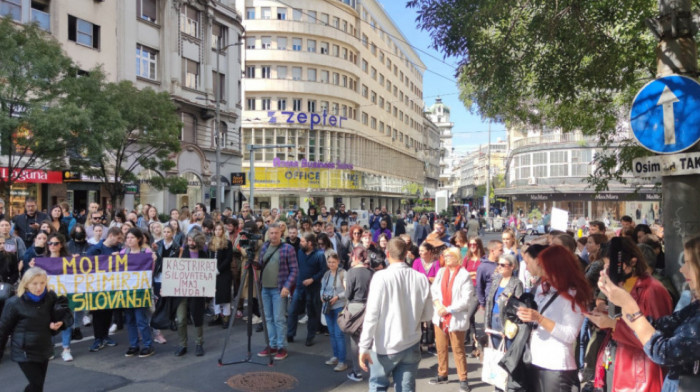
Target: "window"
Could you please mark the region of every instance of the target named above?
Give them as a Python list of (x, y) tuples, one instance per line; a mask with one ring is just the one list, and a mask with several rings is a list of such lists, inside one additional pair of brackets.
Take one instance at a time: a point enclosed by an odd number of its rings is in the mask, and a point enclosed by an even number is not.
[(227, 44), (228, 27), (215, 22), (212, 26), (212, 34), (211, 45), (212, 49), (224, 48)]
[(271, 77), (271, 66), (267, 65), (263, 65), (262, 67), (261, 65), (261, 77), (266, 79), (270, 79)]
[(197, 89), (199, 86), (199, 63), (185, 58), (183, 58), (183, 67), (184, 71), (185, 87), (193, 89)]
[(332, 83), (335, 85), (339, 85), (340, 76), (339, 74), (334, 72), (333, 74), (333, 78)]
[(196, 9), (189, 6), (183, 6), (180, 16), (180, 31), (193, 37), (199, 38), (199, 11)]
[(277, 66), (277, 78), (280, 79), (286, 79), (287, 77), (287, 67), (285, 66)]
[(348, 77), (345, 75), (343, 75), (342, 78), (342, 87), (348, 87)]
[(272, 37), (268, 36), (265, 36), (261, 37), (261, 48), (264, 49), (271, 49), (271, 47)]
[(381, 50), (379, 53), (379, 58), (381, 63), (383, 64), (384, 62), (384, 54)]
[(373, 42), (370, 46), (370, 50), (372, 54), (376, 56), (377, 48), (375, 44)]
[(380, 73), (379, 76), (379, 84), (382, 86), (384, 86), (384, 75)]
[(287, 38), (285, 37), (277, 37), (277, 49), (280, 50), (287, 50)]
[(333, 103), (332, 106), (332, 114), (334, 115), (338, 115), (339, 113), (339, 104), (337, 103)]
[(157, 19), (157, 3), (156, 5), (157, 0), (136, 0), (137, 8), (137, 18), (155, 23)]
[(287, 8), (285, 7), (278, 7), (277, 10), (277, 19), (280, 20), (286, 20), (287, 18)]
[(286, 110), (286, 98), (278, 98), (277, 103), (277, 110), (283, 111), (281, 110)]
[(321, 42), (320, 45), (320, 53), (323, 54), (328, 55), (329, 53), (329, 43), (327, 42)]
[(255, 8), (253, 7), (247, 7), (246, 10), (246, 18), (249, 19), (255, 19)]
[(370, 122), (370, 126), (371, 128), (376, 130), (377, 128), (377, 119), (375, 117), (371, 117)]
[(379, 107), (383, 109), (384, 107), (384, 102), (385, 102), (383, 97), (379, 97)]
[(261, 7), (261, 19), (267, 19), (267, 20), (271, 19), (272, 14), (271, 12), (271, 8), (269, 7)]
[(181, 138), (183, 142), (191, 143), (195, 143), (196, 139), (196, 119), (193, 115), (186, 113), (182, 113), (182, 120), (183, 124)]
[[(227, 101), (226, 86), (226, 78), (225, 74), (218, 74), (214, 70), (212, 73), (212, 80), (214, 93), (214, 97), (222, 102), (222, 103)], [(221, 92), (221, 95), (218, 93)]]
[(255, 49), (256, 45), (256, 38), (254, 37), (247, 37), (246, 40), (246, 49)]
[(2, 0), (0, 3), (0, 15), (5, 16), (9, 15), (13, 20), (17, 21), (21, 21), (22, 7), (22, 0)]
[(368, 88), (367, 86), (363, 84), (361, 90), (362, 96), (366, 98), (368, 97)]
[(142, 77), (153, 80), (157, 80), (157, 52), (153, 49), (137, 44), (136, 49), (136, 75)]
[(255, 98), (248, 98), (247, 101), (246, 110), (256, 110), (256, 102)]
[(363, 59), (362, 62), (362, 72), (363, 70), (366, 74), (368, 70), (368, 63), (367, 61)]
[(373, 67), (371, 67), (370, 72), (370, 76), (373, 78), (371, 79), (377, 80), (377, 69)]
[(321, 101), (320, 104), (320, 111), (322, 112), (326, 112), (328, 111), (329, 103), (328, 101)]
[(293, 38), (292, 41), (292, 50), (295, 51), (301, 51), (302, 49), (302, 39), (300, 38)]
[(340, 19), (338, 17), (334, 17), (332, 18), (333, 26), (337, 29), (341, 28), (340, 27)]
[(317, 70), (313, 68), (309, 68), (308, 70), (307, 68), (307, 80), (316, 82)]
[(301, 80), (302, 67), (292, 67), (292, 79), (295, 80)]
[(325, 13), (321, 13), (320, 22), (325, 25), (328, 25), (329, 23), (329, 14)]
[(348, 22), (345, 20), (344, 19), (342, 24), (343, 28), (343, 31), (347, 33), (348, 31)]
[(347, 48), (343, 48), (342, 52), (343, 54), (343, 59), (348, 60), (348, 50)]
[(550, 151), (550, 177), (564, 177), (569, 175), (568, 170), (568, 151)]
[(362, 124), (364, 125), (368, 125), (368, 114), (366, 112), (362, 112), (361, 118), (362, 120)]
[(316, 11), (308, 11), (307, 14), (309, 23), (317, 23), (318, 19), (317, 20), (317, 15)]
[(298, 21), (300, 21), (302, 18), (302, 11), (299, 9), (293, 9), (293, 20)]
[(322, 70), (320, 73), (320, 79), (319, 81), (323, 83), (328, 83), (329, 79), (329, 71)]
[(91, 23), (68, 14), (68, 39), (75, 42), (92, 48), (99, 49), (99, 40), (100, 26)]
[(295, 98), (294, 100), (293, 98), (293, 111), (301, 111), (302, 101), (303, 100), (299, 98)]
[(307, 103), (308, 112), (314, 113), (315, 111), (316, 113), (316, 101), (314, 100), (308, 100)]
[(310, 52), (316, 52), (316, 41), (314, 40), (308, 39), (307, 42), (307, 51)]
[(245, 75), (246, 78), (255, 78), (255, 66), (246, 66), (246, 70)]
[(261, 98), (261, 110), (271, 110), (271, 98), (265, 97), (263, 98)]
[(362, 42), (363, 46), (367, 47), (368, 45), (368, 39), (367, 35), (363, 34), (362, 35)]
[(340, 49), (338, 45), (333, 45), (332, 48), (332, 55), (335, 57), (339, 57)]
[(377, 102), (377, 96), (376, 92), (372, 91), (371, 90), (370, 98), (371, 102), (376, 104)]

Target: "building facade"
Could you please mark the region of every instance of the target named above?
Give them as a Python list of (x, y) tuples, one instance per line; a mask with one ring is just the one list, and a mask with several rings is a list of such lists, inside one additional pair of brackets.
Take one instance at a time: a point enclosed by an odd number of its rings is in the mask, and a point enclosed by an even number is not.
[[(244, 97), (242, 123), (243, 146), (256, 145), (252, 159), (255, 169), (254, 188), (254, 208), (306, 209), (309, 205), (337, 207), (343, 202), (348, 209), (370, 209), (385, 204), (391, 211), (399, 208), (401, 200), (409, 197), (408, 190), (425, 181), (425, 165), (418, 152), (424, 147), (422, 80), (425, 67), (378, 1), (330, 0), (306, 0), (289, 3), (261, 0), (237, 0), (237, 8), (244, 11), (245, 42)], [(244, 169), (250, 167), (250, 152), (244, 147)]]
[(458, 189), (456, 199), (460, 200), (464, 203), (470, 203), (471, 206), (483, 207), (483, 200), (477, 200), (477, 194), (476, 189), (481, 186), (486, 187), (489, 177), (493, 188), (498, 181), (505, 176), (505, 165), (507, 154), (507, 145), (506, 140), (499, 140), (488, 145), (481, 145), (475, 150), (468, 153), (459, 163), (454, 169), (459, 182), (457, 185)]
[(596, 139), (583, 135), (579, 132), (564, 133), (556, 129), (532, 129), (512, 127), (508, 131), (508, 139), (509, 151), (506, 166), (506, 187), (495, 191), (498, 196), (510, 199), (514, 211), (527, 213), (534, 208), (544, 211), (550, 211), (554, 207), (568, 211), (570, 220), (580, 217), (599, 220), (605, 219), (618, 220), (624, 215), (632, 216), (638, 224), (646, 222), (650, 224), (660, 220), (661, 192), (629, 175), (627, 185), (611, 181), (607, 192), (596, 193), (585, 180), (596, 171), (594, 156), (600, 152)]
[(427, 109), (427, 113), (430, 120), (437, 126), (440, 131), (440, 147), (443, 151), (440, 158), (440, 182), (439, 187), (442, 189), (447, 189), (451, 192), (454, 192), (454, 183), (458, 181), (455, 171), (455, 163), (454, 150), (452, 144), (452, 129), (455, 125), (450, 120), (450, 108), (442, 102), (441, 98), (438, 97), (433, 105)]
[[(216, 105), (220, 110), (221, 158), (220, 167), (224, 186), (223, 205), (232, 207), (239, 197), (237, 188), (230, 186), (230, 173), (241, 171), (240, 121), (241, 95), (240, 77), (243, 28), (240, 15), (236, 12), (232, 1), (156, 0), (99, 1), (1, 0), (0, 10), (20, 23), (36, 21), (62, 45), (64, 51), (84, 72), (100, 65), (110, 82), (131, 81), (139, 88), (149, 88), (170, 93), (177, 106), (183, 125), (181, 136), (182, 150), (173, 158), (178, 165), (167, 173), (139, 171), (139, 184), (130, 184), (124, 203), (127, 209), (146, 202), (154, 205), (161, 211), (202, 202), (211, 207), (216, 205), (215, 183), (216, 153)], [(101, 180), (82, 176), (78, 181), (51, 186), (40, 199), (51, 205), (66, 199), (76, 210), (94, 201), (107, 208), (109, 196), (101, 186)], [(181, 176), (189, 181), (188, 193), (178, 195), (151, 187), (150, 180), (154, 176)]]

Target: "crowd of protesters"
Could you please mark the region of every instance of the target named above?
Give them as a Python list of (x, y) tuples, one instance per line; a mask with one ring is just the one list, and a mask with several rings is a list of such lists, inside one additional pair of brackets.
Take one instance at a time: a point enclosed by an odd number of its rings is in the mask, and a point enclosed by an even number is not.
[[(306, 324), (305, 346), (315, 345), (318, 333), (329, 335), (331, 357), (324, 363), (354, 381), (362, 381), (368, 371), (370, 390), (385, 390), (393, 378), (396, 390), (416, 390), (416, 373), (422, 353), (431, 353), (438, 358), (437, 373), (429, 384), (447, 383), (449, 356), (456, 364), (460, 392), (470, 391), (466, 359), (481, 357), (486, 347), (503, 347), (508, 391), (677, 391), (687, 377), (696, 376), (700, 355), (700, 310), (694, 296), (700, 274), (700, 239), (686, 241), (683, 269), (689, 290), (679, 293), (664, 272), (663, 239), (624, 216), (621, 232), (611, 233), (604, 222), (590, 222), (586, 238), (558, 230), (521, 242), (518, 231), (506, 228), (498, 240), (484, 241), (482, 218), (460, 213), (454, 221), (447, 221), (434, 214), (389, 214), (384, 206), (376, 209), (362, 226), (355, 212), (319, 206), (282, 215), (276, 208), (256, 214), (245, 203), (237, 216), (229, 209), (209, 212), (203, 204), (171, 210), (166, 220), (151, 204), (134, 211), (105, 211), (94, 202), (80, 217), (71, 213), (65, 203), (50, 208), (47, 215), (36, 211), (36, 201), (28, 197), (24, 213), (9, 220), (0, 217), (0, 280), (13, 283), (24, 275), (17, 296), (8, 301), (0, 319), (0, 349), (28, 323), (16, 314), (21, 301), (45, 301), (47, 289), (30, 283), (44, 278), (35, 266), (36, 258), (147, 252), (154, 260), (152, 288), (155, 301), (161, 300), (162, 258), (176, 257), (216, 259), (218, 272), (214, 298), (177, 298), (175, 321), (179, 339), (173, 355), (182, 356), (188, 353), (188, 319), (195, 330), (195, 355), (204, 356), (204, 324), (228, 328), (232, 317), (241, 318), (250, 307), (257, 332), (266, 331), (270, 344), (257, 354), (284, 361), (296, 338), (299, 324)], [(62, 331), (62, 360), (72, 361), (71, 340), (82, 337), (81, 327), (92, 325), (94, 340), (88, 351), (95, 352), (118, 344), (109, 336), (125, 326), (129, 336), (126, 356), (148, 357), (156, 353), (153, 343), (166, 344), (162, 332), (150, 328), (148, 307), (51, 315), (32, 315), (41, 320), (41, 330), (49, 336)], [(246, 283), (241, 281), (246, 250), (241, 247), (242, 232), (262, 235), (254, 257), (260, 269), (258, 276), (259, 294), (235, 302), (234, 297)], [(12, 359), (18, 361), (28, 378), (37, 373), (42, 384), (51, 350), (43, 346), (31, 365), (24, 365), (13, 345)], [(476, 327), (479, 309), (482, 313), (486, 335)], [(352, 328), (346, 320), (359, 319)], [(46, 298), (55, 303), (55, 294)], [(636, 369), (632, 378), (627, 370)]]

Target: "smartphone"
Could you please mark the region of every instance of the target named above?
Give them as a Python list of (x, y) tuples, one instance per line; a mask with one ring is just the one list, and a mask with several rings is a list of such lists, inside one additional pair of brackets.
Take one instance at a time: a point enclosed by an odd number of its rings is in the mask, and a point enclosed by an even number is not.
[(608, 256), (610, 261), (609, 266), (608, 272), (608, 276), (611, 281), (617, 285), (623, 281), (624, 274), (623, 267), (623, 252), (622, 237), (614, 237), (610, 240), (609, 245)]

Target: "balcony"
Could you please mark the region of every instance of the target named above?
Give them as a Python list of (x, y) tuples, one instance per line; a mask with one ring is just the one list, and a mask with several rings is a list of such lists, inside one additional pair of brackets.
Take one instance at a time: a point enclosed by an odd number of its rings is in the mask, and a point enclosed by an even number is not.
[(37, 9), (31, 8), (31, 18), (32, 22), (36, 22), (40, 28), (50, 33), (50, 17), (49, 13), (41, 11)]
[(511, 146), (511, 151), (521, 147), (535, 145), (544, 145), (556, 143), (564, 143), (587, 142), (594, 142), (596, 138), (589, 136), (585, 136), (579, 133), (555, 133), (551, 134), (529, 137), (527, 137), (514, 141)]

